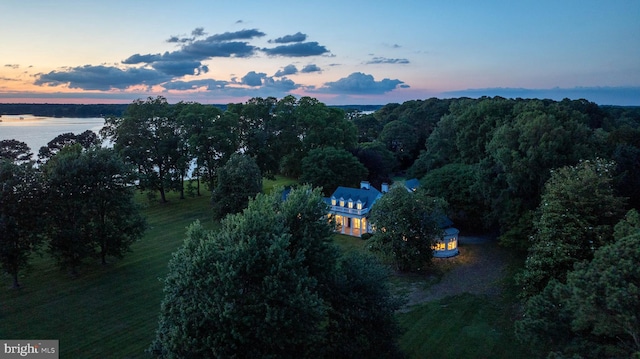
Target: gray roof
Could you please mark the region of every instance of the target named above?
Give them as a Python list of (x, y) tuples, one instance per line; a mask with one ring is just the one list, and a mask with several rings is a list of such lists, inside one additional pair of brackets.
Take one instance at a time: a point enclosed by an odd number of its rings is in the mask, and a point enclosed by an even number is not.
[(342, 197), (346, 202), (351, 198), (355, 204), (359, 199), (363, 205), (363, 209), (371, 208), (372, 204), (383, 194), (372, 186), (368, 189), (362, 189), (346, 187), (338, 187), (333, 193), (331, 197), (328, 200), (335, 197), (339, 201)]

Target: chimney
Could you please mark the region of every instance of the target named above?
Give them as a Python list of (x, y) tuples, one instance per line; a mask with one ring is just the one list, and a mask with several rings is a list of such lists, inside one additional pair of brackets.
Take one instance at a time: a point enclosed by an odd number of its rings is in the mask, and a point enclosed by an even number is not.
[(363, 189), (369, 190), (370, 188), (370, 183), (367, 181), (361, 181), (360, 188)]
[(386, 183), (382, 183), (381, 186), (381, 192), (383, 193), (387, 193), (389, 190), (389, 185)]

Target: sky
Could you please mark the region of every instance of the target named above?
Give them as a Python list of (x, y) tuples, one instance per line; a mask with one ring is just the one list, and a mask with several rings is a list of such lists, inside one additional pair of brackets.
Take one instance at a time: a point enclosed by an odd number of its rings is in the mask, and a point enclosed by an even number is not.
[(221, 104), (244, 102), (253, 97), (311, 96), (329, 105), (398, 103), (431, 98), (498, 96), (513, 98), (585, 99), (604, 105), (640, 105), (640, 0), (486, 0), (482, 1), (402, 0), (283, 1), (207, 0), (195, 1), (135, 0), (1, 0), (0, 5), (0, 103), (128, 103), (134, 100), (164, 95), (171, 104), (180, 101)]

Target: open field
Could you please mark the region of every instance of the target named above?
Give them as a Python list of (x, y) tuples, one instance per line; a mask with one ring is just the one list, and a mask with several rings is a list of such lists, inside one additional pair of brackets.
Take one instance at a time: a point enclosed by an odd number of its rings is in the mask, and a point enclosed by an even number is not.
[[(23, 288), (17, 291), (9, 289), (10, 283), (9, 277), (3, 277), (0, 298), (0, 339), (59, 339), (61, 358), (141, 358), (148, 357), (144, 352), (154, 336), (160, 302), (163, 296), (161, 279), (166, 275), (168, 262), (173, 252), (182, 244), (186, 227), (196, 219), (211, 229), (218, 225), (211, 220), (208, 192), (201, 197), (179, 200), (176, 194), (171, 193), (167, 204), (150, 204), (144, 210), (149, 222), (149, 230), (143, 239), (133, 245), (132, 251), (121, 260), (102, 266), (97, 261), (82, 268), (78, 277), (74, 278), (56, 268), (48, 255), (36, 256), (32, 262), (32, 269), (20, 278)], [(447, 297), (438, 296), (436, 292), (454, 275), (462, 274), (471, 282), (481, 280), (477, 265), (482, 265), (485, 252), (495, 256), (505, 256), (502, 251), (478, 245), (468, 248), (469, 256), (456, 259), (457, 263), (440, 266), (440, 276), (394, 276), (393, 282), (400, 292), (416, 298), (406, 313), (399, 313), (399, 320), (407, 330), (400, 344), (411, 358), (437, 357), (442, 358), (512, 358), (525, 357), (520, 348), (514, 344), (511, 316), (515, 299), (508, 291), (466, 294), (464, 286), (446, 293)], [(336, 243), (345, 251), (363, 251), (366, 243), (358, 238), (336, 235)], [(290, 182), (280, 178), (273, 182), (265, 181), (265, 187)], [(491, 285), (496, 288), (500, 287), (500, 278), (494, 278)], [(140, 196), (141, 203), (148, 203), (144, 196)], [(509, 277), (509, 271), (505, 269), (503, 274)]]

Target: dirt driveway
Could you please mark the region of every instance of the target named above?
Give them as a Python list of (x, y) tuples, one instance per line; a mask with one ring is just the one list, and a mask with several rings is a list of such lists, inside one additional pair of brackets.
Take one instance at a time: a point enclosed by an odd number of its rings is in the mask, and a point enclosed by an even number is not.
[(460, 254), (452, 258), (434, 258), (434, 264), (444, 273), (437, 283), (430, 285), (424, 280), (410, 282), (409, 286), (406, 291), (408, 300), (405, 309), (414, 305), (441, 299), (446, 297), (464, 293), (497, 296), (501, 294), (501, 282), (506, 272), (509, 255), (507, 251), (497, 245), (496, 241), (483, 237), (460, 236), (459, 241)]

